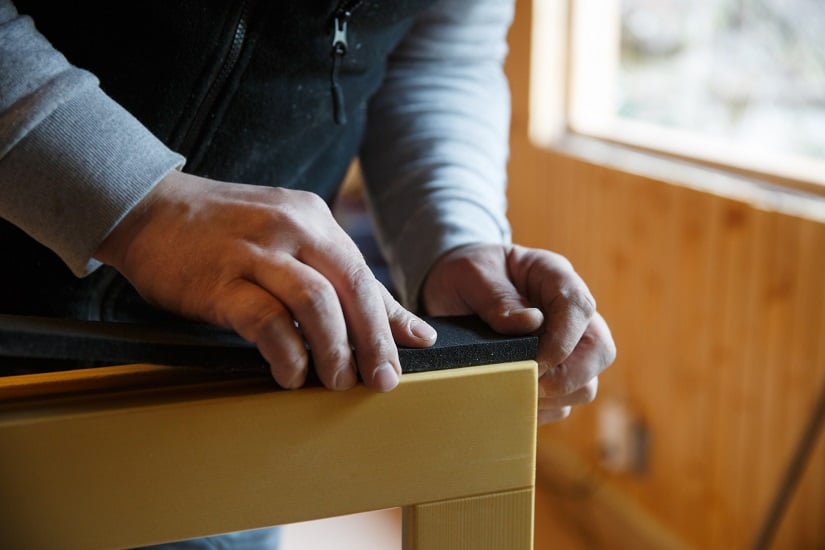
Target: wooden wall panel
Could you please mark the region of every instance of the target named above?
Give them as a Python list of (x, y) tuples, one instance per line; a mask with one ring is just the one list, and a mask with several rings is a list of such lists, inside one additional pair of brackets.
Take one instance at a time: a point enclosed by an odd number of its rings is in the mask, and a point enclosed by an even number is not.
[[(558, 250), (568, 256), (590, 285), (614, 333), (619, 352), (616, 364), (604, 375), (600, 400), (611, 398), (625, 402), (650, 428), (649, 470), (641, 476), (616, 475), (613, 481), (647, 505), (657, 517), (696, 544), (741, 547), (755, 532), (800, 435), (825, 374), (822, 346), (825, 311), (825, 226), (819, 222), (752, 207), (746, 204), (666, 183), (596, 167), (562, 155), (545, 152), (547, 165), (530, 180), (523, 176), (511, 189), (511, 209), (516, 241)], [(782, 529), (784, 539), (795, 546), (823, 542), (818, 526), (825, 514), (824, 456), (821, 444), (812, 470), (807, 473), (794, 509)], [(579, 410), (567, 422), (544, 429), (541, 436), (565, 441), (598, 464), (595, 415), (598, 403)], [(534, 194), (531, 185), (544, 188)]]
[[(625, 495), (686, 541), (700, 548), (744, 548), (753, 540), (825, 380), (825, 242), (824, 203), (811, 215), (790, 212), (783, 203), (772, 205), (688, 187), (668, 178), (646, 176), (560, 152), (538, 148), (527, 139), (527, 74), (529, 50), (529, 2), (520, 2), (511, 42), (509, 69), (514, 101), (509, 210), (516, 242), (549, 248), (569, 257), (592, 289), (617, 341), (618, 359), (603, 377), (598, 402), (576, 410), (570, 420), (543, 428), (538, 439), (572, 449)], [(641, 474), (600, 471), (596, 423), (600, 403), (615, 399), (627, 405), (650, 431), (649, 468)], [(825, 442), (820, 441), (779, 530), (776, 548), (815, 548), (825, 546)]]

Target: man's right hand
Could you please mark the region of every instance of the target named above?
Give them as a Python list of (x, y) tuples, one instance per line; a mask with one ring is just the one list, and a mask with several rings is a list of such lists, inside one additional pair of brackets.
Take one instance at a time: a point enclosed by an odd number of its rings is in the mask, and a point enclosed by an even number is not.
[(297, 388), (304, 384), (310, 354), (322, 384), (331, 389), (347, 389), (356, 383), (356, 368), (367, 386), (379, 391), (390, 391), (398, 382), (401, 373), (396, 344), (418, 347), (433, 345), (436, 334), (431, 327), (398, 304), (372, 274), (356, 245), (336, 222), (325, 202), (314, 194), (301, 191), (219, 182), (174, 171), (164, 178), (141, 203), (120, 222), (96, 251), (95, 258), (118, 269), (150, 303), (185, 316), (233, 329), (244, 338), (255, 343), (271, 367), (273, 378), (284, 388)]

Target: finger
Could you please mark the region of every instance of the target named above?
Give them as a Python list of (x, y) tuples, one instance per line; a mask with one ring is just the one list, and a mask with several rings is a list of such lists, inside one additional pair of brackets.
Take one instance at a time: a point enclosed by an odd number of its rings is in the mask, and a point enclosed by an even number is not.
[(307, 248), (301, 252), (301, 259), (316, 269), (328, 279), (334, 288), (340, 302), (351, 342), (355, 350), (356, 364), (366, 386), (378, 391), (388, 391), (394, 388), (400, 380), (401, 370), (397, 349), (392, 333), (380, 285), (364, 261), (354, 243), (342, 232), (336, 239)]
[(543, 316), (540, 310), (531, 306), (521, 292), (513, 285), (507, 271), (505, 249), (499, 245), (492, 247), (485, 246), (469, 247), (465, 250), (463, 260), (465, 265), (459, 267), (466, 275), (467, 284), (458, 289), (460, 294), (469, 307), (497, 332), (508, 334), (523, 334), (537, 330), (543, 321)]
[(260, 352), (269, 365), (273, 377), (280, 386), (287, 389), (294, 389), (304, 385), (308, 367), (308, 356), (303, 339), (295, 327), (292, 316), (284, 306), (270, 294), (257, 285), (239, 278), (215, 297), (216, 324), (232, 328), (242, 337), (256, 344)]
[(357, 381), (344, 317), (338, 297), (330, 282), (314, 269), (288, 255), (280, 255), (257, 263), (254, 272), (254, 280), (283, 303), (298, 323), (302, 332), (308, 343), (318, 377), (327, 388), (341, 390), (351, 388)]
[(384, 286), (380, 285), (380, 289), (389, 321), (392, 334), (394, 339), (399, 345), (415, 347), (428, 347), (433, 345), (437, 338), (437, 333), (431, 326), (419, 317), (410, 312), (396, 301)]
[(530, 307), (523, 297), (503, 274), (488, 273), (483, 276), (481, 285), (475, 286), (467, 292), (467, 301), (483, 320), (495, 331), (504, 334), (525, 334), (537, 330), (541, 325), (544, 319), (544, 314), (538, 308)]
[(612, 337), (605, 321), (600, 315), (596, 314), (572, 353), (560, 364), (550, 369), (538, 380), (545, 397), (554, 398), (573, 395), (579, 389), (584, 387), (595, 378), (612, 363), (615, 358), (616, 352)]
[(561, 285), (558, 292), (547, 301), (544, 308), (546, 320), (540, 340), (538, 352), (538, 360), (543, 368), (552, 368), (561, 364), (572, 354), (583, 337), (595, 313), (595, 302), (589, 298), (590, 294), (583, 282), (577, 277), (571, 277)]
[(538, 359), (542, 370), (558, 365), (565, 360), (577, 345), (596, 310), (595, 300), (581, 277), (577, 274), (568, 260), (562, 256), (543, 250), (530, 249), (514, 245), (510, 250), (508, 257), (508, 268), (520, 292), (526, 296), (531, 304), (540, 306), (544, 313), (545, 322), (540, 340)]
[(539, 425), (562, 420), (568, 417), (571, 412), (571, 407), (560, 407), (562, 408), (557, 408), (541, 410), (537, 413), (537, 418)]
[(548, 397), (545, 392), (540, 382), (539, 393), (538, 410), (566, 407), (585, 404), (593, 402), (598, 392), (598, 377), (592, 379), (582, 387), (570, 394), (565, 395)]

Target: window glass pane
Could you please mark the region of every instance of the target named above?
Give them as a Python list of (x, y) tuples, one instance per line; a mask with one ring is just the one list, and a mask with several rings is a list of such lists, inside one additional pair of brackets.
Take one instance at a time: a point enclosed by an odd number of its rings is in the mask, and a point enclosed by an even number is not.
[(736, 139), (738, 143), (825, 159), (825, 0), (621, 0), (621, 58), (619, 74), (619, 113), (621, 117)]

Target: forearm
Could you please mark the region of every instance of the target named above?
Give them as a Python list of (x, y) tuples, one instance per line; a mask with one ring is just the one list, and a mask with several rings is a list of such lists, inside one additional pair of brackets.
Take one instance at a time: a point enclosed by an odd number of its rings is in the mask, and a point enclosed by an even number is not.
[(99, 89), (96, 77), (73, 66), (38, 33), (29, 18), (18, 15), (10, 1), (0, 0), (0, 217), (7, 219), (56, 252), (78, 276), (96, 267), (92, 253), (121, 218), (141, 200), (166, 173), (183, 163), (183, 158), (169, 150), (128, 113)]
[(391, 264), (395, 282), (407, 307), (415, 307), (421, 283), (433, 262), (445, 252), (462, 245), (483, 242), (509, 242), (510, 234), (506, 216), (505, 190), (509, 127), (509, 89), (501, 67), (506, 53), (506, 34), (512, 15), (512, 3), (500, 0), (447, 0), (421, 19), (392, 56), (386, 81), (370, 105), (368, 130), (361, 155), (379, 241)]

